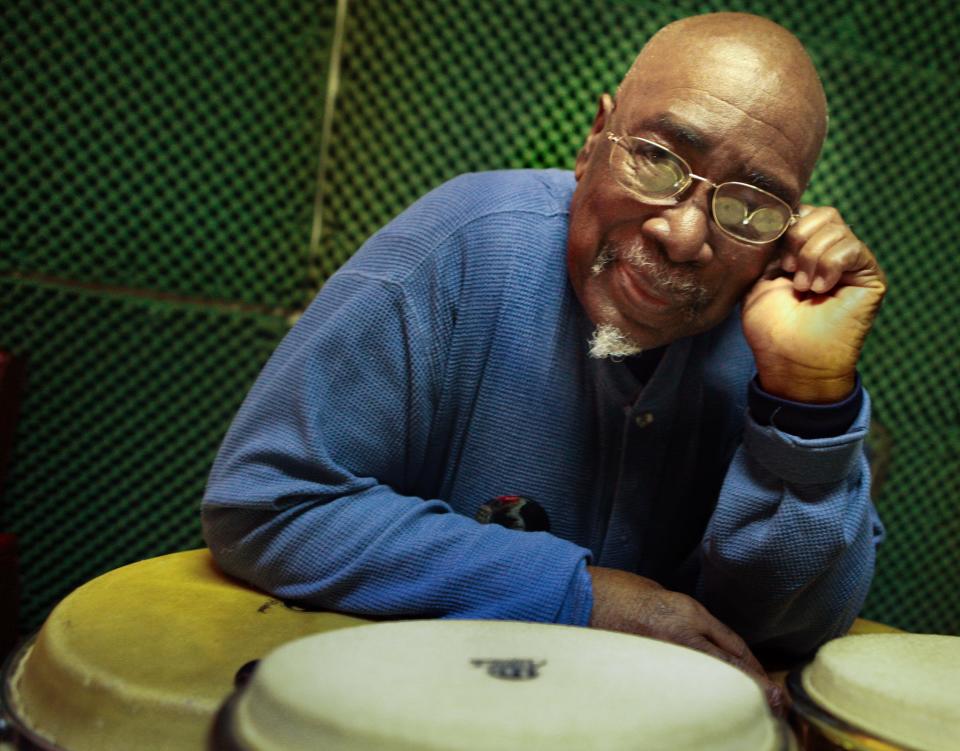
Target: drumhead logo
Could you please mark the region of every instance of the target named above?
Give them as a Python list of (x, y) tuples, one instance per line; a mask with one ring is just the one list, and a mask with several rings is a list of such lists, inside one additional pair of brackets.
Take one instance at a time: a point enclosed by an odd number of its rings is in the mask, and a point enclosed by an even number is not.
[(471, 664), (476, 667), (486, 667), (487, 674), (493, 677), (505, 680), (529, 680), (539, 677), (539, 669), (546, 664), (546, 660), (538, 661), (530, 659), (512, 658), (514, 659), (472, 659)]

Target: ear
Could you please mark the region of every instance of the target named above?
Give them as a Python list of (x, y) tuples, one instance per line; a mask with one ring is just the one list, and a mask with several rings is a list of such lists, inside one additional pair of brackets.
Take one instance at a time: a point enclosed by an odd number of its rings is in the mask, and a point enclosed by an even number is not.
[(600, 143), (606, 139), (606, 131), (608, 122), (616, 106), (615, 102), (609, 94), (605, 93), (600, 96), (596, 115), (586, 139), (576, 158), (575, 167), (575, 177), (578, 182), (587, 168), (587, 164)]

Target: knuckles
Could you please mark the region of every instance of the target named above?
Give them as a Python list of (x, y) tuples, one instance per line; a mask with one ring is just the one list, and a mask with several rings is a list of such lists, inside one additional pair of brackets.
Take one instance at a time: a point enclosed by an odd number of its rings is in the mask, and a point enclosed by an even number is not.
[(834, 206), (827, 206), (823, 207), (819, 207), (827, 223), (834, 224), (845, 224), (839, 211)]

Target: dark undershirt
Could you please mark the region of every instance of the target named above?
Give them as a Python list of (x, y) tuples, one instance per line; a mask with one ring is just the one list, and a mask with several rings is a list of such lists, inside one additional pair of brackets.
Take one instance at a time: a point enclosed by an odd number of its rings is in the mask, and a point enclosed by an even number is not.
[[(759, 425), (772, 425), (783, 432), (803, 438), (819, 438), (843, 435), (855, 420), (862, 406), (863, 396), (861, 381), (858, 373), (853, 392), (842, 401), (826, 404), (813, 404), (796, 402), (771, 395), (761, 388), (756, 376), (750, 381), (748, 392), (748, 403), (751, 416)], [(648, 383), (666, 348), (660, 347), (623, 360), (640, 384)]]

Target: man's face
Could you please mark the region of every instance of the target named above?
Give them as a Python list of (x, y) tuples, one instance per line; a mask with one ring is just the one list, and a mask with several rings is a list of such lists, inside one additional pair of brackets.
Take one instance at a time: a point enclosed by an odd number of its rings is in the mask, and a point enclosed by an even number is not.
[(759, 246), (737, 241), (717, 228), (710, 213), (711, 186), (696, 180), (673, 206), (644, 204), (618, 184), (610, 167), (610, 149), (622, 148), (606, 139), (606, 132), (643, 137), (663, 145), (686, 160), (693, 172), (715, 182), (740, 181), (768, 190), (796, 209), (818, 149), (809, 105), (790, 88), (788, 77), (751, 49), (730, 41), (700, 49), (693, 63), (689, 54), (663, 64), (646, 59), (623, 84), (615, 107), (607, 98), (577, 164), (577, 186), (572, 203), (568, 247), (568, 272), (578, 298), (594, 324), (615, 327), (639, 348), (652, 348), (708, 329), (721, 322), (777, 255), (778, 243)]

